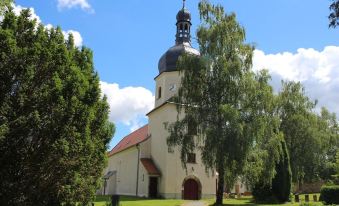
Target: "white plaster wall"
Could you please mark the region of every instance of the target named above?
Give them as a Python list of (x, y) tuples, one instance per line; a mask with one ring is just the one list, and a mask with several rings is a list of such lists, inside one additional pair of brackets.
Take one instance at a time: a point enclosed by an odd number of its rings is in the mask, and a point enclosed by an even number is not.
[[(137, 166), (138, 150), (136, 146), (133, 147), (118, 153), (108, 158), (108, 165), (103, 174), (107, 174), (108, 171), (116, 171), (115, 175), (111, 176), (107, 182), (106, 190), (106, 194), (112, 194), (129, 195), (134, 196), (136, 195), (137, 175)], [(147, 172), (139, 160), (139, 169), (138, 192), (138, 196), (148, 196), (148, 183), (149, 181)], [(151, 158), (151, 137), (144, 142), (140, 143), (140, 158)], [(100, 190), (103, 191), (103, 189)]]
[(187, 171), (183, 169), (178, 148), (174, 149), (174, 153), (169, 153), (167, 143), (166, 141), (169, 134), (164, 125), (165, 122), (172, 122), (176, 121), (177, 115), (176, 106), (173, 104), (166, 104), (149, 115), (149, 126), (152, 137), (151, 149), (153, 158), (156, 164), (160, 169), (162, 173), (159, 186), (160, 186), (159, 191), (162, 196), (166, 198), (175, 198), (182, 199), (182, 186), (184, 179), (188, 176), (194, 176), (198, 178), (202, 185), (202, 197), (209, 197), (215, 195), (216, 177), (208, 176), (205, 171), (205, 169), (200, 160), (200, 155), (198, 151), (196, 151), (196, 156), (197, 164), (187, 164)]
[[(108, 167), (105, 171), (116, 171), (116, 194), (125, 195), (136, 195), (137, 168), (137, 163), (138, 151), (136, 147), (135, 146), (128, 149), (118, 153), (110, 157), (109, 158), (108, 163)], [(113, 192), (112, 188), (109, 192)], [(113, 188), (111, 185), (108, 187)], [(111, 194), (113, 193), (108, 193)]]
[(140, 144), (140, 158), (150, 158), (151, 156), (151, 138), (150, 138), (145, 141), (141, 143)]
[(139, 183), (138, 192), (138, 196), (143, 197), (148, 197), (148, 191), (149, 181), (149, 177), (147, 172), (141, 163), (140, 167), (139, 176)]
[(116, 188), (117, 186), (117, 177), (116, 173), (114, 174), (107, 180), (107, 184), (105, 193), (108, 194), (112, 195), (113, 194), (117, 194)]
[[(155, 108), (161, 105), (162, 104), (175, 94), (177, 93), (178, 89), (180, 86), (180, 81), (179, 72), (177, 71), (172, 71), (170, 72), (164, 72), (157, 76), (155, 80), (156, 80), (156, 87), (155, 104)], [(161, 87), (161, 98), (158, 98), (159, 94), (158, 95), (159, 87)], [(171, 91), (170, 90), (170, 86), (171, 88), (173, 84), (175, 88)]]

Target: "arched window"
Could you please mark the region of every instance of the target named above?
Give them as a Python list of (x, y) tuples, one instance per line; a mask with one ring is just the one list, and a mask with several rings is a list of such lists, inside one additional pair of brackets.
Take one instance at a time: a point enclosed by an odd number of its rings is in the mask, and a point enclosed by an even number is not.
[(188, 26), (189, 25), (185, 24), (185, 32), (188, 32)]

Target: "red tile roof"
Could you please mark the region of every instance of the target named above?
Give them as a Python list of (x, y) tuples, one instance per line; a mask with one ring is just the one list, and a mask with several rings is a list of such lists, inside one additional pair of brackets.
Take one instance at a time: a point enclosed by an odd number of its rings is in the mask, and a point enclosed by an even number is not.
[(131, 133), (123, 138), (108, 154), (109, 157), (117, 153), (127, 149), (140, 143), (144, 141), (149, 137), (148, 132), (148, 125), (146, 125), (142, 127)]
[(142, 163), (144, 167), (150, 176), (151, 175), (160, 175), (160, 173), (156, 166), (155, 165), (152, 159), (148, 158), (141, 158), (140, 160)]

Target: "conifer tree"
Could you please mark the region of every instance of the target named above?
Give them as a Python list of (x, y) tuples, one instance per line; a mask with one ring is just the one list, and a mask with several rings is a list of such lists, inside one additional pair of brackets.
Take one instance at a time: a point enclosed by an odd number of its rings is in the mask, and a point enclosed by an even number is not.
[[(263, 177), (258, 181), (255, 182), (253, 187), (252, 192), (254, 199), (257, 203), (283, 203), (288, 201), (290, 194), (291, 190), (292, 176), (290, 166), (290, 162), (287, 148), (285, 140), (282, 137), (278, 148), (275, 149), (279, 151), (279, 158), (275, 162), (275, 175), (271, 182), (265, 181)], [(253, 169), (252, 172), (256, 172)]]
[(288, 202), (291, 191), (292, 177), (290, 165), (290, 161), (288, 151), (286, 144), (286, 143), (283, 139), (281, 142), (280, 157), (279, 161), (276, 165), (276, 174), (272, 181), (272, 192), (275, 198), (280, 202)]
[(107, 146), (112, 136), (114, 129), (114, 125), (108, 122), (108, 116), (109, 108), (105, 98), (101, 98), (98, 75), (94, 70), (92, 52), (89, 48), (76, 48), (71, 34), (66, 41), (60, 28), (47, 30), (43, 25), (37, 25), (36, 20), (30, 20), (30, 10), (23, 10), (19, 16), (15, 15), (12, 10), (7, 10), (0, 26), (0, 166), (0, 205), (74, 205), (78, 203), (86, 204), (90, 201), (99, 185), (105, 163)]

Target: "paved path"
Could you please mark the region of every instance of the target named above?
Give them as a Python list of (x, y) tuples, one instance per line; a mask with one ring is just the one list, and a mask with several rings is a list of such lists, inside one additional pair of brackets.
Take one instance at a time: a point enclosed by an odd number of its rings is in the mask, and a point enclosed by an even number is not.
[(207, 206), (207, 203), (203, 201), (194, 201), (186, 203), (182, 206)]

